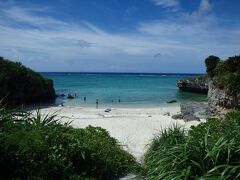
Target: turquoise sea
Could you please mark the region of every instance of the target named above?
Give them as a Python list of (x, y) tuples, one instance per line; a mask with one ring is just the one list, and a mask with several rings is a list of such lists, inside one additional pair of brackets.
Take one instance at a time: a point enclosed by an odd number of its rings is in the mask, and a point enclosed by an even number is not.
[[(206, 100), (206, 96), (204, 95), (179, 91), (176, 85), (176, 80), (186, 78), (197, 76), (196, 74), (164, 74), (124, 73), (41, 73), (46, 77), (51, 78), (54, 82), (54, 87), (57, 94), (69, 94), (76, 95), (76, 98), (71, 100), (64, 97), (58, 97), (55, 102), (56, 106), (62, 102), (66, 105), (73, 106), (95, 107), (96, 103), (96, 99), (98, 99), (100, 107), (154, 107), (165, 106), (167, 105), (166, 101), (174, 99), (179, 102), (191, 100), (203, 101)], [(86, 101), (84, 101), (84, 97), (86, 97)]]

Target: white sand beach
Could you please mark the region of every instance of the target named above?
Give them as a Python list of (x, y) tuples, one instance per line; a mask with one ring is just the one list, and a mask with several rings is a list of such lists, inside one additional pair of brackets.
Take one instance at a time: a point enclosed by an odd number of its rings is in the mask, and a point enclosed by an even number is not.
[(200, 122), (194, 121), (186, 123), (182, 120), (175, 120), (171, 118), (171, 115), (178, 113), (181, 109), (177, 106), (175, 107), (153, 108), (119, 108), (113, 109), (109, 112), (104, 112), (105, 109), (101, 109), (76, 107), (52, 107), (42, 108), (41, 111), (44, 114), (57, 112), (58, 116), (62, 118), (62, 122), (72, 121), (72, 126), (76, 128), (83, 128), (89, 125), (97, 127), (101, 127), (107, 130), (110, 134), (112, 136), (117, 139), (122, 146), (126, 150), (136, 157), (140, 161), (143, 155), (154, 136), (158, 134), (161, 130), (170, 126), (174, 124), (179, 124), (185, 128), (189, 128), (190, 126), (198, 124)]

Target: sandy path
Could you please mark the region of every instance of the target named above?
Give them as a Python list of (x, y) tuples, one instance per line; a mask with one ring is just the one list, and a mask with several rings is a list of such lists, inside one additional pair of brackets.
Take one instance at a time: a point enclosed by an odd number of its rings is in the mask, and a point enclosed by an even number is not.
[(126, 109), (128, 108), (122, 108), (112, 109), (112, 111), (108, 113), (104, 112), (104, 109), (85, 108), (77, 107), (50, 107), (41, 109), (41, 112), (46, 113), (52, 113), (57, 111), (57, 114), (62, 117), (63, 117), (62, 122), (72, 121), (72, 126), (77, 128), (81, 128), (85, 127), (89, 125), (101, 127), (105, 129), (109, 132), (111, 136), (115, 137), (123, 147), (124, 149), (128, 151), (132, 154), (140, 161), (143, 155), (155, 134), (158, 134), (161, 129), (166, 128), (176, 123), (183, 126), (187, 128), (198, 123), (199, 122), (193, 122), (185, 123), (181, 120), (174, 120), (169, 116), (164, 113), (169, 112), (171, 116), (172, 114), (179, 112), (179, 107), (153, 108), (140, 109), (134, 108)]

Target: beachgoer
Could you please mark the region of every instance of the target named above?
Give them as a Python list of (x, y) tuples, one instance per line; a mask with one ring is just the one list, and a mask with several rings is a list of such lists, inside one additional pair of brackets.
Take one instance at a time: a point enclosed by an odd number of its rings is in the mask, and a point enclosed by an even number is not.
[(98, 109), (98, 106), (99, 102), (97, 98), (96, 103), (96, 109)]
[(61, 103), (61, 107), (64, 107), (63, 103)]
[(86, 101), (86, 97), (84, 97), (84, 101)]

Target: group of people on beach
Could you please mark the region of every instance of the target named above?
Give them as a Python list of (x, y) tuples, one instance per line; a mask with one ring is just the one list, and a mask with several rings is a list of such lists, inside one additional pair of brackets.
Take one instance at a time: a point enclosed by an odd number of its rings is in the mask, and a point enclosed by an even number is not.
[[(97, 98), (96, 100), (96, 109), (98, 109), (99, 104), (99, 100)], [(87, 99), (87, 98), (85, 96), (83, 99), (85, 103)], [(60, 105), (62, 106), (60, 107), (64, 107), (64, 105), (62, 101)], [(118, 101), (120, 104), (121, 101), (119, 97)], [(112, 102), (114, 102), (113, 99)], [(76, 93), (75, 96), (76, 98)]]

